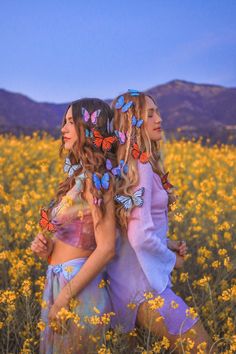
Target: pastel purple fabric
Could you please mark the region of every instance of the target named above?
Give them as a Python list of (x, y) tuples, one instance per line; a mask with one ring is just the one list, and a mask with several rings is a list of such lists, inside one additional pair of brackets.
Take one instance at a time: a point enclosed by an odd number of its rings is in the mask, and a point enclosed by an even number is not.
[[(164, 306), (158, 310), (164, 318), (165, 324), (169, 332), (177, 335), (186, 331), (191, 328), (198, 318), (193, 319), (186, 317), (187, 304), (171, 290), (171, 273), (174, 267), (176, 260), (176, 255), (167, 246), (168, 216), (168, 195), (162, 185), (160, 177), (154, 173), (150, 163), (144, 164), (138, 162), (139, 183), (135, 190), (144, 187), (145, 191), (143, 196), (144, 202), (143, 206), (134, 208), (131, 214), (128, 226), (128, 237), (122, 236), (117, 231), (116, 254), (114, 260), (109, 263), (107, 267), (107, 271), (110, 282), (109, 289), (114, 310), (116, 316), (113, 321), (113, 326), (122, 326), (124, 331), (128, 331), (134, 329), (139, 304), (145, 301), (144, 292), (151, 292), (155, 296), (159, 295), (164, 298)], [(171, 305), (172, 300), (178, 303), (178, 308), (174, 309)], [(137, 306), (132, 309), (126, 306), (131, 303)]]

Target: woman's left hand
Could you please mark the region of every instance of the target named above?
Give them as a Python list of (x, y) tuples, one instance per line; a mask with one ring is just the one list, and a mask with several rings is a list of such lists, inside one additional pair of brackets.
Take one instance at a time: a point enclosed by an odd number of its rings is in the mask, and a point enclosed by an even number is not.
[(185, 241), (178, 241), (170, 240), (169, 238), (168, 243), (168, 248), (175, 252), (176, 252), (181, 256), (185, 256), (187, 254), (188, 248)]

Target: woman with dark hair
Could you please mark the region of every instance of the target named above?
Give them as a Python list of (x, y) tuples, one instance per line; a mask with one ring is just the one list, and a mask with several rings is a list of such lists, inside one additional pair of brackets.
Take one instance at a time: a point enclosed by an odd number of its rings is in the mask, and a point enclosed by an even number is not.
[(107, 268), (110, 280), (110, 287), (111, 297), (115, 314), (113, 325), (122, 325), (125, 331), (133, 330), (135, 323), (150, 330), (156, 335), (168, 337), (172, 351), (177, 339), (191, 337), (189, 329), (194, 329), (195, 333), (192, 337), (195, 343), (192, 352), (196, 352), (198, 344), (205, 341), (209, 346), (210, 340), (198, 317), (192, 314), (189, 308), (182, 298), (176, 295), (171, 288), (171, 273), (173, 269), (182, 267), (187, 249), (185, 242), (167, 239), (168, 223), (168, 210), (170, 206), (176, 199), (173, 187), (168, 180), (162, 159), (160, 145), (162, 137), (161, 116), (158, 108), (153, 98), (135, 90), (131, 90), (116, 98), (112, 105), (115, 110), (114, 119), (115, 133), (120, 143), (117, 150), (117, 164), (121, 161), (126, 170), (116, 184), (116, 190), (115, 201), (117, 202), (116, 213), (122, 236), (118, 239), (116, 255)]
[[(64, 171), (69, 174), (64, 181), (60, 184), (55, 199), (48, 209), (41, 212), (42, 216), (40, 223), (44, 231), (53, 231), (53, 237), (49, 238), (45, 236), (45, 232), (39, 233), (32, 242), (31, 249), (41, 257), (48, 260), (49, 264), (43, 297), (42, 320), (45, 324), (45, 328), (41, 333), (40, 353), (71, 353), (88, 352), (93, 342), (88, 340), (90, 334), (100, 336), (102, 341), (102, 332), (109, 322), (111, 308), (107, 291), (103, 280), (105, 266), (113, 258), (115, 250), (115, 217), (113, 201), (113, 176), (106, 168), (106, 158), (114, 162), (113, 145), (117, 139), (111, 135), (113, 116), (111, 108), (104, 101), (97, 99), (80, 99), (70, 104), (66, 111), (61, 128), (62, 142), (60, 149), (60, 158), (65, 150), (69, 153), (65, 161)], [(63, 322), (63, 318), (71, 319), (67, 323)]]

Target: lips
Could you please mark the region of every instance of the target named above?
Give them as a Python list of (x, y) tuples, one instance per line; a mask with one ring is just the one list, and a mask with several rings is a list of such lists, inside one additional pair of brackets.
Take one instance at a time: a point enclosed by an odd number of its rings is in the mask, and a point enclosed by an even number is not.
[(69, 140), (71, 139), (67, 137), (63, 137), (64, 140)]

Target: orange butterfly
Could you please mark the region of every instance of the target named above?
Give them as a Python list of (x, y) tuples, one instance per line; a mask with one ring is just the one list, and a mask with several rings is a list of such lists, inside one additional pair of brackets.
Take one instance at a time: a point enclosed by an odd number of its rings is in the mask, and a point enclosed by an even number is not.
[(93, 142), (96, 147), (102, 147), (102, 150), (105, 151), (109, 151), (111, 148), (113, 143), (117, 141), (117, 137), (113, 136), (106, 137), (104, 138), (99, 131), (95, 130), (93, 130), (93, 136), (94, 134)]
[(132, 151), (132, 155), (134, 159), (139, 159), (141, 163), (147, 163), (149, 159), (149, 156), (147, 152), (141, 152), (139, 148), (137, 143), (134, 143), (133, 146)]
[(55, 232), (56, 230), (55, 225), (50, 222), (47, 214), (46, 210), (42, 208), (41, 211), (41, 218), (39, 222), (40, 227), (44, 230), (46, 230), (50, 232)]
[(163, 186), (165, 190), (168, 190), (174, 187), (168, 180), (168, 176), (169, 172), (166, 173), (166, 174), (161, 177), (161, 179)]

